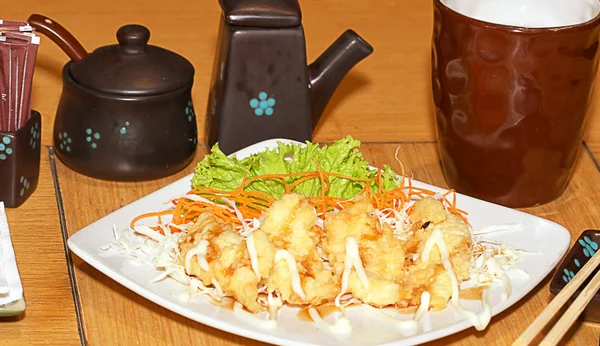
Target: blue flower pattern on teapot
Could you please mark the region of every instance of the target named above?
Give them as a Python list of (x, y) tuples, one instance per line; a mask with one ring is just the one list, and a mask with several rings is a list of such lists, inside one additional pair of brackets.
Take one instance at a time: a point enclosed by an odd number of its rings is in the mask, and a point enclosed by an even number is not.
[(254, 115), (259, 116), (265, 115), (269, 116), (273, 115), (274, 111), (274, 107), (276, 103), (275, 98), (269, 97), (267, 93), (262, 91), (258, 94), (258, 98), (252, 98), (249, 103), (250, 107), (254, 109)]

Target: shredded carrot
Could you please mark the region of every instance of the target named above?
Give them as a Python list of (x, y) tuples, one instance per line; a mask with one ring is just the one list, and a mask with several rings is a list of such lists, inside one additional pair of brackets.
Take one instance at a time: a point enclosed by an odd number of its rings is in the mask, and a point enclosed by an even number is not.
[(148, 218), (151, 217), (158, 217), (160, 223), (160, 217), (163, 216), (172, 214), (172, 210), (164, 210), (166, 211), (154, 212), (153, 212), (142, 214), (133, 219), (130, 224), (130, 227), (133, 228), (136, 222), (142, 219)]
[[(280, 182), (283, 186), (285, 194), (291, 193), (302, 183), (315, 179), (319, 181), (320, 191), (316, 196), (309, 197), (308, 201), (318, 210), (320, 218), (325, 219), (326, 213), (338, 209), (347, 207), (352, 201), (328, 195), (331, 184), (331, 178), (347, 179), (351, 183), (362, 184), (363, 188), (359, 193), (369, 199), (376, 209), (402, 209), (406, 203), (415, 197), (420, 198), (437, 195), (434, 191), (413, 186), (411, 179), (406, 179), (404, 167), (400, 161), (402, 176), (401, 185), (388, 191), (383, 188), (383, 176), (379, 173), (372, 179), (351, 177), (336, 173), (323, 171), (321, 167), (317, 164), (317, 171), (288, 174), (270, 174), (260, 175), (249, 178), (245, 174), (242, 182), (237, 188), (231, 191), (226, 191), (208, 187), (196, 187), (186, 194), (203, 197), (206, 201), (195, 201), (185, 196), (172, 201), (174, 208), (165, 211), (146, 213), (138, 216), (131, 221), (131, 228), (140, 220), (157, 216), (162, 225), (162, 216), (173, 215), (171, 223), (176, 225), (191, 224), (203, 213), (209, 212), (225, 222), (241, 225), (233, 205), (247, 219), (257, 218), (278, 199), (274, 195), (252, 189), (252, 184), (259, 181), (263, 182), (271, 180)], [(454, 190), (448, 190), (439, 199), (445, 206), (448, 211), (467, 223), (466, 212), (457, 208), (456, 203), (456, 194)], [(171, 232), (180, 232), (180, 229), (167, 224)], [(405, 210), (409, 216), (414, 212), (414, 205)], [(156, 231), (163, 232), (161, 227), (153, 227)]]

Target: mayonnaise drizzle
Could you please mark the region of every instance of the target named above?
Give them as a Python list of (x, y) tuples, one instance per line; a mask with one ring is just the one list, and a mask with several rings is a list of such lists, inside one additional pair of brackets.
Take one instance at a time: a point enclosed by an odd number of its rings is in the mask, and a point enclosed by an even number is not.
[(261, 277), (260, 273), (259, 268), (258, 258), (256, 249), (253, 236), (253, 233), (251, 233), (247, 236), (246, 240), (246, 244), (248, 252), (250, 257), (252, 270), (253, 270), (259, 281)]
[(421, 323), (424, 314), (429, 310), (430, 304), (430, 292), (424, 291), (421, 295), (420, 304), (412, 320), (399, 320), (390, 316), (379, 309), (367, 304), (363, 304), (363, 308), (373, 316), (385, 322), (390, 324), (401, 331), (404, 335), (410, 335), (416, 333)]
[(347, 334), (352, 332), (352, 326), (350, 322), (346, 317), (342, 316), (337, 319), (334, 323), (330, 323), (324, 320), (316, 309), (311, 307), (308, 310), (309, 315), (316, 325), (318, 329), (337, 334)]
[(265, 320), (260, 318), (256, 315), (249, 312), (245, 310), (242, 304), (236, 301), (235, 301), (233, 305), (233, 311), (237, 318), (248, 324), (261, 328), (266, 329), (277, 329), (277, 319), (271, 319)]
[(293, 290), (300, 298), (305, 299), (305, 294), (302, 287), (298, 270), (297, 268), (295, 258), (286, 250), (280, 249), (275, 252), (274, 261), (275, 263), (282, 259), (286, 261), (290, 275), (292, 287)]
[(272, 292), (268, 292), (270, 293), (267, 293), (267, 303), (269, 307), (269, 319), (273, 320), (277, 320), (278, 312), (283, 303), (282, 299), (279, 296), (275, 297)]
[(483, 312), (479, 315), (466, 309), (460, 304), (459, 297), (459, 287), (457, 278), (449, 258), (449, 253), (441, 231), (436, 228), (427, 240), (421, 255), (424, 261), (428, 261), (433, 246), (437, 245), (442, 261), (444, 267), (450, 277), (452, 289), (452, 294), (451, 303), (455, 310), (464, 317), (470, 320), (470, 321), (477, 330), (483, 330), (488, 325), (491, 318), (491, 306), (489, 303), (489, 289), (485, 290), (483, 294), (482, 301)]
[(207, 240), (204, 239), (199, 242), (193, 247), (187, 251), (185, 258), (185, 268), (188, 273), (190, 273), (191, 258), (195, 255), (197, 255), (197, 260), (202, 270), (206, 271), (210, 270), (209, 269), (208, 263), (205, 258), (209, 244)]
[(344, 264), (344, 270), (342, 276), (342, 282), (341, 289), (340, 293), (336, 296), (335, 301), (336, 306), (340, 306), (340, 300), (341, 296), (347, 292), (349, 281), (349, 277), (354, 267), (360, 280), (363, 286), (369, 291), (369, 283), (368, 278), (361, 261), (358, 247), (358, 243), (354, 237), (347, 237), (345, 241), (346, 254)]

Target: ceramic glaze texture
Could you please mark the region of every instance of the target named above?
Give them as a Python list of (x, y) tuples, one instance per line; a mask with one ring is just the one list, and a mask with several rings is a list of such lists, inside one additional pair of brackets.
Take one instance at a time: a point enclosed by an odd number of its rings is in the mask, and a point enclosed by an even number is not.
[(55, 117), (53, 141), (57, 156), (68, 167), (80, 173), (99, 179), (123, 181), (138, 181), (162, 178), (183, 169), (192, 159), (197, 146), (197, 124), (191, 101), (191, 92), (194, 76), (194, 68), (188, 60), (174, 52), (149, 44), (150, 31), (142, 25), (131, 24), (120, 27), (116, 35), (118, 43), (100, 47), (88, 54), (81, 44), (63, 27), (55, 21), (35, 13), (27, 20), (30, 25), (59, 45), (71, 59), (63, 68), (63, 90)]
[(193, 158), (197, 145), (197, 132), (196, 119), (191, 102), (191, 84), (170, 92), (156, 95), (127, 97), (99, 92), (83, 87), (69, 76), (69, 62), (63, 69), (63, 91), (56, 115), (53, 140), (57, 156), (69, 167), (83, 174), (100, 179), (122, 181), (135, 181), (155, 179), (175, 173), (185, 167)]
[(439, 149), (447, 183), (460, 192), (493, 202), (513, 207), (531, 206), (551, 201), (564, 191), (576, 159), (582, 136), (598, 63), (599, 18), (582, 25), (558, 29), (526, 29), (491, 24), (471, 19), (455, 12), (435, 0), (435, 17), (432, 54), (432, 82)]
[(230, 154), (246, 146), (272, 138), (286, 138), (300, 141), (311, 140), (312, 132), (332, 95), (343, 78), (352, 67), (372, 53), (373, 48), (352, 30), (347, 30), (311, 64), (307, 66), (304, 30), (301, 24), (300, 6), (297, 0), (219, 0), (224, 14), (221, 18), (205, 121), (205, 133), (209, 147), (218, 142), (220, 148), (225, 154)]
[(32, 111), (31, 118), (17, 132), (0, 132), (0, 201), (4, 201), (6, 207), (19, 207), (35, 190), (38, 182), (40, 158), (41, 147), (40, 143), (41, 123), (41, 117), (38, 112)]

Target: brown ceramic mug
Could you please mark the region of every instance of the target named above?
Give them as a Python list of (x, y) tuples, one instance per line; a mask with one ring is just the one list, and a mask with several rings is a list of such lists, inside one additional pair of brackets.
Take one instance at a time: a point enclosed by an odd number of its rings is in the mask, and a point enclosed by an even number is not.
[[(600, 26), (600, 6), (596, 0), (538, 0), (545, 9), (524, 15), (511, 7), (511, 1), (486, 0), (434, 0), (434, 23), (432, 53), (432, 84), (439, 151), (447, 183), (459, 192), (510, 207), (525, 207), (546, 203), (560, 196), (566, 187), (574, 166), (581, 143), (596, 77)], [(473, 9), (474, 4), (494, 5), (479, 11)], [(531, 23), (519, 23), (524, 18), (531, 18)], [(519, 3), (537, 3), (533, 0)], [(563, 14), (572, 16), (561, 18)]]

